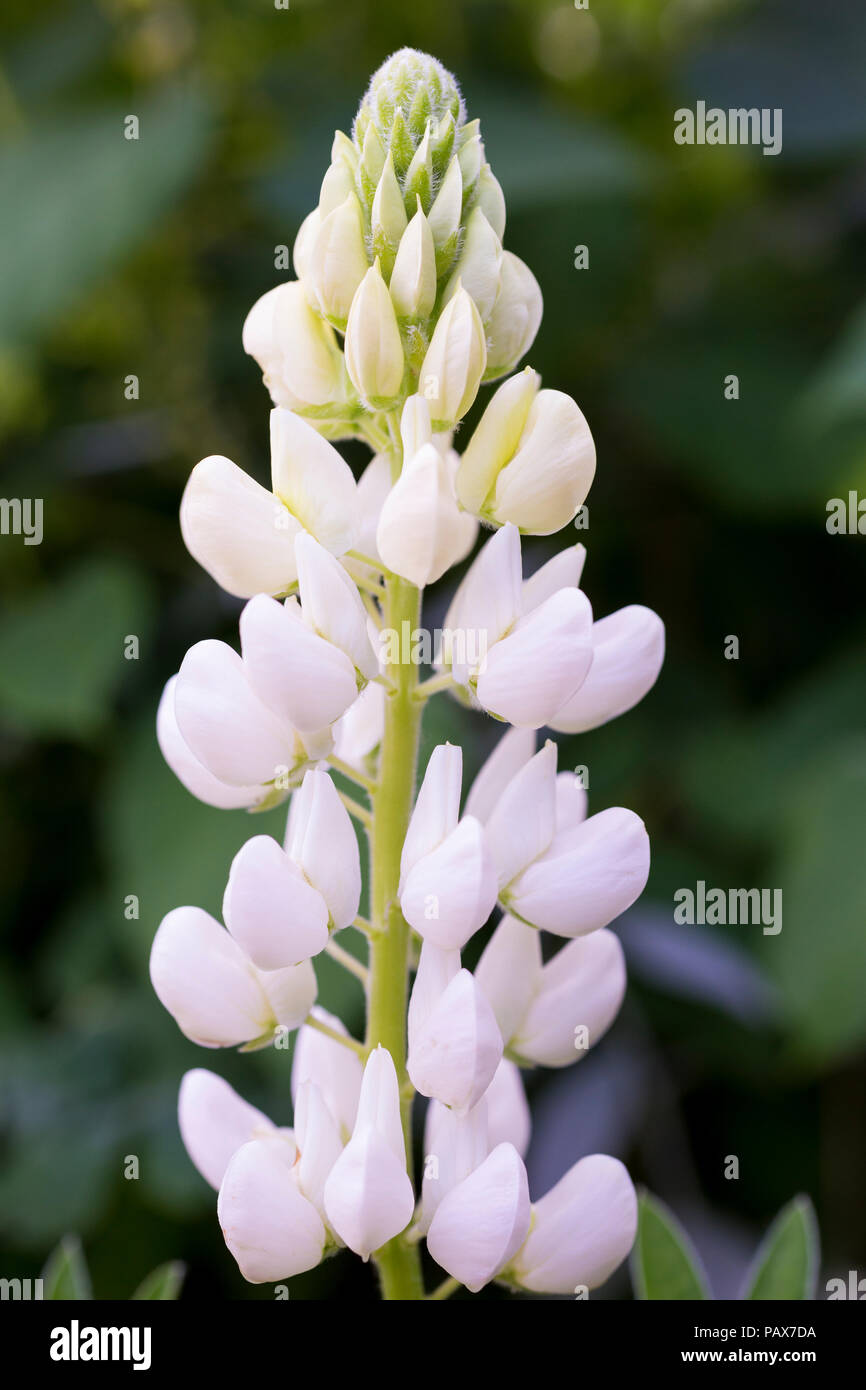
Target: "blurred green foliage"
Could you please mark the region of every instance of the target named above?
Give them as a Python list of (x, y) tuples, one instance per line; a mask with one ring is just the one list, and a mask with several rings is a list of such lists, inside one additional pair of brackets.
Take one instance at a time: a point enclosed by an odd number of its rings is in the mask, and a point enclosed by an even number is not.
[[(863, 1051), (866, 1040), (866, 651), (863, 538), (826, 533), (826, 501), (866, 487), (866, 315), (862, 181), (866, 13), (852, 1), (605, 0), (580, 11), (565, 0), (294, 0), (286, 11), (261, 0), (6, 0), (0, 87), (0, 434), (3, 496), (44, 498), (44, 543), (0, 536), (0, 900), (4, 937), (0, 995), (4, 1107), (0, 1208), (4, 1276), (31, 1275), (68, 1229), (85, 1238), (96, 1296), (126, 1295), (145, 1270), (178, 1256), (190, 1267), (184, 1297), (271, 1297), (244, 1284), (221, 1245), (213, 1197), (184, 1156), (173, 1113), (180, 1074), (203, 1060), (153, 998), (145, 971), (150, 938), (164, 910), (187, 901), (218, 910), (230, 857), (251, 829), (247, 817), (198, 806), (161, 763), (152, 729), (159, 690), (193, 640), (234, 636), (237, 609), (185, 555), (177, 526), (177, 501), (192, 463), (214, 451), (265, 477), (268, 401), (239, 337), (247, 307), (278, 279), (273, 260), (315, 201), (335, 125), (347, 128), (371, 70), (404, 42), (431, 50), (458, 74), (509, 203), (508, 245), (533, 266), (547, 305), (531, 364), (581, 403), (599, 444), (584, 583), (598, 615), (634, 600), (652, 605), (668, 623), (669, 655), (658, 689), (627, 719), (562, 745), (561, 766), (589, 765), (591, 806), (632, 805), (650, 826), (655, 866), (644, 904), (663, 926), (635, 916), (630, 1004), (610, 1038), (579, 1072), (621, 1064), (636, 1079), (616, 1115), (586, 1116), (621, 1135), (620, 1153), (674, 1208), (692, 1211), (710, 1276), (733, 1240), (738, 1288), (759, 1230), (798, 1189), (815, 1199), (829, 1272), (866, 1260), (866, 1210), (857, 1202), (866, 1152)], [(772, 938), (751, 927), (671, 929), (673, 890), (702, 878), (710, 884), (783, 888), (784, 930)], [(784, 108), (784, 152), (674, 145), (673, 111), (696, 102)], [(290, 1119), (287, 1054), (204, 1058), (282, 1124)], [(424, 742), (460, 737), (472, 772), (497, 732), (456, 706), (435, 702)], [(293, 1297), (372, 1296), (370, 1272), (343, 1258), (293, 1283)], [(360, 991), (326, 960), (320, 978), (325, 1001), (358, 1018)], [(552, 542), (526, 544), (530, 568), (549, 555)], [(447, 600), (442, 585), (428, 599), (431, 624)], [(727, 1153), (742, 1161), (737, 1183), (722, 1176)], [(727, 374), (739, 375), (740, 400), (723, 398)], [(127, 115), (139, 117), (139, 141), (122, 138)], [(723, 659), (727, 635), (740, 637), (739, 660)], [(770, 1002), (749, 1013), (745, 984)], [(589, 270), (574, 269), (576, 246), (589, 247)], [(141, 1163), (137, 1182), (123, 1178), (129, 1154)], [(129, 634), (139, 640), (138, 660), (124, 658)]]

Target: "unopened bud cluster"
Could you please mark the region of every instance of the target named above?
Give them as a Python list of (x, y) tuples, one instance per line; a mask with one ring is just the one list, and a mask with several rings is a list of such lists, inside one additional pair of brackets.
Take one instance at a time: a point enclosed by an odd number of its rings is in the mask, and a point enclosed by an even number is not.
[[(641, 895), (649, 873), (649, 841), (641, 818), (623, 807), (588, 814), (586, 793), (536, 731), (584, 732), (632, 708), (654, 684), (664, 657), (664, 625), (650, 609), (633, 605), (598, 621), (580, 585), (586, 550), (575, 544), (524, 576), (521, 535), (548, 535), (569, 524), (584, 501), (595, 473), (594, 441), (578, 405), (525, 366), (497, 387), (461, 455), (451, 436), (484, 382), (512, 372), (533, 341), (541, 316), (541, 293), (529, 269), (503, 248), (505, 202), (454, 79), (433, 58), (403, 49), (375, 74), (349, 137), (338, 132), (317, 207), (304, 221), (294, 249), (297, 279), (267, 292), (250, 311), (242, 335), (272, 394), (270, 489), (218, 455), (195, 466), (180, 505), (186, 547), (227, 592), (246, 601), (239, 618), (240, 649), (214, 639), (196, 642), (164, 689), (156, 733), (166, 760), (191, 793), (216, 808), (268, 809), (290, 797), (284, 838), (253, 834), (226, 868), (221, 922), (195, 905), (174, 909), (157, 930), (150, 962), (154, 989), (187, 1038), (206, 1047), (261, 1048), (297, 1031), (292, 1069), (293, 1128), (281, 1128), (208, 1070), (189, 1071), (180, 1090), (180, 1128), (192, 1160), (215, 1189), (225, 1241), (249, 1281), (279, 1280), (311, 1268), (342, 1247), (378, 1261), (390, 1241), (407, 1260), (421, 1237), (446, 1274), (475, 1292), (493, 1279), (536, 1292), (560, 1294), (601, 1283), (628, 1253), (637, 1222), (634, 1189), (621, 1162), (601, 1154), (582, 1159), (542, 1199), (531, 1202), (523, 1159), (531, 1127), (521, 1070), (574, 1062), (611, 1026), (626, 988), (622, 950), (609, 925)], [(384, 748), (409, 706), (444, 689), (508, 726), (463, 800), (463, 751), (447, 742), (433, 749), (408, 815), (414, 768), (388, 762)], [(447, 646), (426, 694), (379, 640), (392, 597), (413, 598), (473, 551), (481, 524), (492, 528), (453, 595), (443, 626), (480, 640)], [(375, 946), (397, 923), (417, 958), (401, 1045), (383, 1046), (373, 996), (407, 981), (375, 978)], [(316, 958), (328, 950), (363, 979), (369, 1013), (365, 1043), (317, 1004)], [(361, 918), (362, 872), (353, 814), (394, 874), (386, 904)], [(409, 1094), (428, 1097), (423, 1181), (416, 1186), (406, 1143)], [(333, 938), (353, 925), (371, 937), (371, 969), (354, 964)], [(358, 480), (332, 442), (354, 435), (375, 451)], [(474, 973), (462, 965), (462, 952), (495, 912), (501, 915)], [(370, 809), (337, 790), (334, 767), (372, 795)], [(545, 962), (542, 932), (561, 942)]]

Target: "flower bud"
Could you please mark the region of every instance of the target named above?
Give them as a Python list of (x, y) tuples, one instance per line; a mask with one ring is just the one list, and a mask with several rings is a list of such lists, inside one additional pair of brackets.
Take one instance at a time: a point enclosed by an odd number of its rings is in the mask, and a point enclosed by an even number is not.
[[(512, 628), (522, 612), (522, 582), (520, 536), (515, 526), (505, 526), (485, 542), (460, 584), (449, 608), (444, 623), (445, 629), (473, 631), (484, 636), (484, 655), (505, 634)], [(470, 670), (460, 669), (452, 662), (452, 672), (458, 683), (467, 684), (479, 674), (480, 662)]]
[[(306, 1082), (315, 1082), (338, 1126), (343, 1141), (349, 1137), (355, 1124), (363, 1072), (359, 1058), (353, 1051), (309, 1025), (304, 1025), (298, 1030), (292, 1066), (291, 1089), (294, 1104)], [(345, 1026), (339, 1018), (316, 1006), (312, 1011), (313, 1016), (340, 1034), (348, 1036)]]
[(613, 932), (604, 929), (571, 941), (544, 966), (530, 1006), (516, 1031), (507, 1042), (510, 1054), (531, 1065), (562, 1067), (580, 1059), (605, 1033), (618, 1013), (626, 989), (626, 969), (621, 944)]
[(296, 1150), (291, 1130), (279, 1130), (267, 1116), (241, 1098), (223, 1078), (205, 1069), (197, 1068), (186, 1072), (181, 1081), (178, 1099), (178, 1119), (181, 1136), (191, 1161), (209, 1184), (218, 1191), (230, 1159), (240, 1147), (254, 1138), (265, 1137), (281, 1137), (294, 1158)]
[(344, 160), (339, 159), (330, 164), (326, 172), (321, 186), (318, 204), (318, 209), (321, 219), (325, 218), (355, 192), (355, 180), (351, 169)]
[(378, 262), (366, 272), (353, 298), (347, 325), (345, 341), (345, 356), (348, 373), (360, 396), (372, 407), (382, 408), (398, 395), (404, 372), (404, 353), (393, 302), (382, 276)]
[(356, 533), (356, 487), (351, 469), (335, 448), (301, 417), (288, 410), (277, 408), (270, 413), (271, 462), (273, 491), (296, 520), (328, 550), (338, 555), (353, 547)]
[(516, 453), (533, 403), (537, 395), (541, 377), (528, 367), (501, 385), (491, 398), (461, 457), (457, 475), (458, 498), (464, 507), (475, 514), (480, 514), (500, 472)]
[(433, 430), (444, 430), (453, 427), (469, 409), (474, 401), (486, 364), (486, 347), (484, 329), (474, 301), (462, 286), (457, 288), (440, 315), (420, 371), (419, 389), (430, 404)]
[(387, 567), (420, 588), (433, 583), (470, 551), (477, 534), (477, 522), (458, 509), (453, 489), (454, 459), (443, 457), (434, 444), (428, 443), (405, 462), (402, 473), (383, 504), (377, 531), (377, 550)]
[(466, 799), (465, 812), (474, 816), (486, 825), (502, 793), (516, 774), (535, 754), (536, 736), (534, 731), (514, 728), (502, 735), (493, 751), (482, 766), (474, 781)]
[(504, 195), (500, 184), (493, 174), (489, 164), (485, 164), (480, 172), (477, 200), (477, 204), (484, 213), (496, 237), (501, 241), (504, 235), (506, 220), (506, 208)]
[(451, 280), (445, 290), (446, 301), (461, 283), (474, 302), (482, 321), (486, 322), (493, 308), (499, 287), (502, 247), (500, 241), (480, 207), (476, 207), (469, 216), (464, 244)]
[(324, 1205), (324, 1189), (328, 1176), (343, 1148), (343, 1140), (337, 1123), (319, 1087), (313, 1082), (307, 1081), (298, 1088), (294, 1105), (295, 1115), (295, 1132), (300, 1153), (297, 1175), (298, 1186), (305, 1197), (312, 1202), (323, 1221), (327, 1221)]
[(414, 1195), (407, 1171), (397, 1076), (390, 1053), (380, 1045), (372, 1052), (365, 1067), (356, 1121), (351, 1138), (331, 1170), (324, 1187), (324, 1205), (329, 1223), (346, 1245), (366, 1261), (371, 1254), (408, 1225), (414, 1209)]
[(487, 1115), (486, 1097), (463, 1116), (434, 1099), (429, 1103), (425, 1120), (424, 1143), (424, 1172), (420, 1213), (416, 1228), (419, 1234), (426, 1234), (436, 1210), (447, 1193), (465, 1179), (484, 1161), (489, 1151)]
[(292, 253), (292, 261), (298, 280), (303, 283), (310, 303), (315, 306), (316, 302), (310, 283), (310, 273), (312, 254), (322, 219), (317, 207), (303, 221), (296, 236)]
[(428, 122), (422, 139), (414, 153), (405, 175), (403, 187), (404, 200), (408, 214), (416, 202), (429, 208), (431, 201), (433, 173), (432, 169), (431, 128)]
[(482, 1103), (487, 1107), (488, 1142), (491, 1149), (504, 1142), (512, 1144), (521, 1157), (525, 1156), (531, 1138), (531, 1116), (520, 1069), (513, 1061), (503, 1058), (486, 1092)]
[(374, 74), (359, 108), (353, 131), (356, 145), (363, 145), (370, 125), (375, 127), (385, 147), (394, 147), (397, 122), (413, 148), (421, 141), (429, 126), (436, 127), (440, 140), (448, 133), (448, 118), (461, 127), (465, 118), (465, 111), (456, 80), (441, 63), (430, 55), (405, 47), (391, 55)]
[(485, 380), (494, 380), (508, 373), (530, 349), (536, 337), (543, 313), (543, 299), (540, 287), (531, 270), (519, 257), (505, 250), (502, 255), (497, 295), (486, 324), (488, 347), (488, 357)]
[(357, 671), (360, 685), (378, 674), (378, 660), (368, 635), (367, 616), (355, 585), (343, 567), (331, 554), (310, 535), (301, 534), (296, 538), (295, 551), (303, 619), (309, 628), (344, 652)]
[(593, 662), (585, 682), (550, 722), (552, 728), (570, 733), (584, 732), (603, 724), (634, 707), (656, 682), (664, 659), (665, 631), (663, 622), (651, 609), (638, 605), (630, 605), (593, 624), (592, 632)]
[(392, 154), (389, 150), (376, 190), (372, 205), (371, 216), (373, 254), (381, 259), (384, 274), (389, 274), (393, 266), (399, 244), (407, 226), (408, 220), (402, 193), (395, 173)]
[(421, 395), (415, 394), (407, 398), (402, 411), (400, 429), (404, 460), (410, 460), (426, 444), (432, 443), (432, 432), (430, 418), (429, 404)]
[(525, 1241), (530, 1222), (530, 1200), (525, 1169), (522, 1160), (511, 1144), (499, 1145), (475, 1171), (446, 1195), (436, 1210), (427, 1235), (428, 1251), (439, 1265), (473, 1292), (477, 1292), (509, 1263)]
[(314, 1003), (316, 992), (315, 974), (309, 962), (286, 970), (262, 973), (256, 970), (239, 946), (211, 915), (195, 907), (180, 907), (168, 913), (158, 928), (151, 951), (150, 973), (155, 992), (187, 1037), (201, 1045), (213, 1047), (246, 1045), (266, 1038), (280, 1024), (287, 1028), (297, 1027)]
[(247, 598), (256, 593), (283, 594), (295, 583), (294, 538), (301, 526), (281, 502), (225, 457), (211, 455), (194, 466), (184, 492), (180, 509), (181, 532), (188, 551), (225, 591), (237, 597)]
[(223, 902), (223, 916), (229, 931), (255, 966), (260, 970), (271, 971), (306, 960), (322, 951), (328, 942), (328, 907), (321, 893), (307, 881), (301, 869), (270, 836), (260, 835), (247, 840), (233, 860)]
[(372, 756), (384, 737), (385, 709), (385, 689), (380, 683), (371, 681), (334, 727), (335, 744), (334, 755), (359, 771), (367, 771), (367, 760)]
[(430, 209), (428, 220), (436, 251), (437, 274), (441, 275), (450, 267), (457, 249), (462, 214), (463, 184), (459, 160), (455, 155), (451, 160), (444, 178)]
[(484, 147), (480, 135), (480, 122), (476, 119), (464, 125), (460, 138), (459, 158), (464, 190), (464, 206), (471, 199), (484, 162)]
[(243, 347), (258, 363), (275, 404), (293, 409), (343, 404), (345, 396), (342, 355), (337, 347), (333, 331), (308, 304), (303, 284), (297, 281), (279, 285), (259, 298), (247, 316), (243, 331)]
[(434, 243), (429, 224), (418, 201), (418, 209), (401, 238), (390, 280), (390, 296), (397, 314), (406, 319), (427, 319), (432, 312), (436, 298), (437, 280)]
[(533, 1229), (513, 1263), (511, 1273), (524, 1288), (539, 1293), (570, 1294), (581, 1284), (590, 1290), (603, 1283), (626, 1257), (634, 1241), (637, 1228), (637, 1202), (633, 1186), (623, 1163), (607, 1155), (591, 1155), (579, 1161), (533, 1208)]
[(278, 1139), (256, 1139), (242, 1146), (231, 1159), (221, 1186), (218, 1202), (218, 1216), (227, 1245), (237, 1262), (243, 1277), (253, 1284), (279, 1281), (313, 1268), (322, 1260), (326, 1238), (325, 1229), (314, 1205), (302, 1195), (292, 1173), (293, 1157), (289, 1148)]
[(503, 789), (485, 825), (500, 883), (502, 887), (548, 849), (556, 830), (556, 809), (557, 747), (548, 739), (542, 749), (521, 766)]
[(358, 912), (361, 889), (361, 874), (358, 841), (349, 815), (330, 776), (324, 771), (312, 770), (306, 773), (300, 788), (293, 793), (286, 833), (286, 850), (305, 878), (321, 895), (327, 907), (329, 926), (336, 932), (351, 924)]
[(485, 997), (490, 1003), (506, 1047), (519, 1028), (541, 983), (543, 966), (540, 935), (535, 929), (506, 914), (501, 919), (483, 951), (475, 971), (475, 977)]
[(549, 848), (500, 893), (500, 901), (512, 913), (531, 925), (567, 937), (579, 937), (607, 925), (635, 902), (647, 883), (650, 861), (649, 840), (642, 820), (625, 808), (610, 808), (579, 824), (557, 832)]
[(318, 308), (334, 327), (344, 331), (354, 295), (368, 268), (368, 263), (361, 210), (356, 194), (351, 192), (344, 202), (320, 220), (303, 274), (304, 283), (310, 286)]
[(360, 161), (358, 167), (361, 189), (368, 206), (371, 202), (385, 166), (386, 153), (381, 139), (374, 125), (370, 124), (367, 129), (364, 138)]
[(446, 743), (435, 747), (429, 758), (425, 774), (418, 792), (404, 841), (401, 859), (401, 890), (407, 875), (419, 860), (440, 845), (458, 824), (462, 776), (462, 747)]

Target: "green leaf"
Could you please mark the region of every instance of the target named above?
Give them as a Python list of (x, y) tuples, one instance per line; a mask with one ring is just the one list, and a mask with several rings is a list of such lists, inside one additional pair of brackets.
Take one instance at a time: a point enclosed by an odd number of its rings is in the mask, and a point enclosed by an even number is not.
[(690, 1239), (671, 1211), (658, 1199), (643, 1191), (639, 1196), (637, 1236), (630, 1263), (635, 1295), (639, 1300), (707, 1300), (710, 1296), (705, 1274)]
[(42, 1274), (44, 1285), (43, 1297), (47, 1300), (79, 1301), (92, 1299), (92, 1290), (88, 1268), (78, 1236), (68, 1235), (62, 1239), (47, 1261)]
[(186, 1267), (181, 1261), (169, 1261), (155, 1268), (141, 1283), (133, 1294), (131, 1299), (141, 1301), (175, 1301), (178, 1297), (186, 1274)]
[(132, 665), (124, 656), (124, 639), (133, 634), (143, 643), (151, 618), (150, 591), (141, 576), (128, 566), (106, 559), (93, 559), (7, 613), (0, 623), (0, 715), (16, 728), (31, 734), (87, 740), (97, 734), (109, 718), (114, 693)]
[(819, 1256), (819, 1233), (813, 1207), (808, 1197), (801, 1195), (792, 1200), (776, 1217), (760, 1246), (746, 1283), (747, 1292), (742, 1296), (751, 1300), (781, 1300), (810, 1301), (814, 1299)]

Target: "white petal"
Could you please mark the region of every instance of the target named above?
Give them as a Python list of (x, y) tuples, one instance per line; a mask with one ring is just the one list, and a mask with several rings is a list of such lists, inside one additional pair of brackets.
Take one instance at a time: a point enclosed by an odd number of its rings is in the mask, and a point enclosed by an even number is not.
[(487, 541), (465, 575), (451, 603), (443, 625), (446, 629), (470, 631), (479, 634), (479, 649), (486, 653), (509, 631), (520, 615), (522, 582), (519, 532), (514, 527), (505, 526)]
[(497, 883), (494, 865), (480, 823), (466, 816), (439, 847), (417, 861), (406, 877), (400, 900), (405, 919), (422, 937), (445, 949), (461, 949), (487, 919), (496, 901)]
[(495, 864), (500, 888), (507, 884), (548, 848), (553, 839), (556, 827), (555, 818), (557, 747), (548, 739), (540, 751), (518, 770), (501, 794), (487, 824), (487, 836)]
[(460, 420), (474, 402), (486, 365), (486, 343), (483, 325), (475, 304), (464, 288), (458, 287), (440, 314), (419, 375), (419, 389), (429, 402), (433, 427), (437, 430), (450, 428)]
[(297, 281), (283, 283), (261, 297), (252, 308), (244, 325), (243, 348), (259, 362), (272, 394), (284, 396), (298, 406), (323, 406), (341, 399), (343, 392), (341, 360), (332, 329), (309, 305), (303, 285)]
[[(191, 1161), (210, 1185), (218, 1190), (231, 1157), (243, 1145), (255, 1137), (273, 1136), (279, 1132), (267, 1116), (244, 1100), (223, 1078), (205, 1069), (198, 1068), (186, 1072), (181, 1081), (178, 1100), (178, 1119), (181, 1136)], [(283, 1136), (290, 1149), (295, 1149), (290, 1132), (286, 1131)]]
[(401, 882), (420, 858), (439, 846), (458, 823), (462, 776), (462, 750), (460, 746), (447, 743), (436, 746), (430, 756), (405, 837), (401, 860)]
[(289, 1032), (299, 1027), (309, 1014), (315, 1002), (317, 991), (317, 980), (311, 961), (307, 960), (299, 964), (270, 971), (256, 971), (258, 980), (268, 1000), (277, 1024)]
[(375, 1128), (367, 1127), (352, 1137), (331, 1170), (324, 1188), (324, 1204), (328, 1222), (347, 1246), (364, 1259), (405, 1228), (411, 1219), (414, 1207), (414, 1194), (406, 1169), (382, 1135)]
[(187, 483), (180, 506), (180, 526), (185, 545), (192, 556), (228, 592), (243, 599), (259, 593), (284, 594), (295, 582), (296, 572), (293, 543), (300, 524), (277, 498), (224, 456), (208, 456), (195, 466)]
[(520, 1069), (513, 1061), (503, 1058), (487, 1091), (483, 1102), (487, 1108), (488, 1140), (491, 1149), (504, 1141), (512, 1144), (522, 1158), (526, 1155), (531, 1135), (531, 1116)]
[(186, 789), (205, 804), (222, 809), (230, 809), (253, 806), (264, 796), (264, 788), (258, 785), (246, 786), (234, 786), (219, 781), (194, 755), (180, 734), (175, 713), (175, 693), (177, 676), (173, 676), (166, 684), (158, 708), (156, 725), (158, 742), (165, 761)]
[(416, 1030), (407, 1065), (410, 1078), (420, 1094), (434, 1097), (464, 1114), (480, 1100), (490, 1083), (502, 1057), (503, 1043), (492, 1009), (471, 973), (463, 968), (451, 981), (423, 1024)]
[(306, 960), (323, 950), (328, 940), (328, 907), (320, 892), (307, 881), (302, 871), (270, 836), (260, 835), (248, 840), (234, 858), (223, 900), (223, 916), (229, 931), (256, 967), (270, 972)]
[(273, 713), (302, 732), (313, 732), (331, 724), (341, 717), (357, 697), (357, 681), (352, 663), (343, 651), (314, 632), (302, 622), (296, 608), (288, 607), (261, 593), (249, 601), (240, 616), (240, 633), (244, 665), (251, 688)]
[(474, 302), (482, 320), (486, 322), (491, 314), (499, 289), (502, 248), (500, 239), (490, 224), (482, 208), (477, 204), (468, 217), (460, 258), (444, 293), (446, 302), (461, 284)]
[(583, 1057), (587, 1048), (595, 1045), (610, 1026), (619, 1010), (626, 989), (626, 967), (620, 942), (612, 931), (601, 930), (568, 942), (544, 968), (539, 988), (510, 1044), (513, 1053), (531, 1063), (551, 1067), (565, 1066)]
[(532, 758), (536, 750), (536, 738), (535, 731), (517, 728), (512, 728), (502, 735), (493, 751), (482, 766), (474, 781), (466, 799), (465, 813), (473, 816), (486, 825), (500, 796), (516, 773)]
[(405, 318), (428, 318), (435, 304), (437, 283), (434, 242), (430, 226), (419, 204), (418, 210), (401, 237), (390, 281), (390, 292), (397, 314)]
[(383, 504), (377, 531), (377, 551), (387, 567), (419, 587), (435, 582), (471, 547), (475, 532), (474, 524), (460, 513), (454, 495), (449, 464), (433, 443), (427, 443), (407, 461), (400, 476)]
[(519, 1027), (541, 982), (542, 976), (542, 956), (540, 936), (534, 929), (506, 914), (498, 924), (476, 967), (475, 976), (494, 1013), (506, 1047)]
[(420, 1034), (448, 986), (460, 970), (460, 953), (456, 950), (443, 950), (429, 942), (423, 942), (410, 998), (407, 1021), (408, 1046), (411, 1053), (415, 1038)]
[(594, 442), (585, 418), (574, 401), (564, 393), (545, 389), (539, 392), (532, 405), (518, 451), (497, 478), (492, 513), (499, 523), (511, 521), (525, 532), (548, 535), (560, 529), (573, 519), (589, 491), (595, 472), (596, 459)]
[(315, 229), (308, 255), (304, 246), (304, 269), (298, 272), (313, 288), (319, 308), (341, 329), (345, 326), (354, 294), (368, 268), (361, 211), (356, 194), (350, 193), (342, 204), (322, 218)]
[(365, 1064), (358, 1103), (357, 1115), (353, 1132), (357, 1134), (366, 1128), (373, 1128), (381, 1134), (396, 1156), (405, 1164), (405, 1144), (401, 1118), (399, 1088), (395, 1067), (390, 1052), (380, 1045), (371, 1052)]
[(519, 1155), (511, 1144), (499, 1145), (473, 1173), (444, 1197), (433, 1219), (427, 1237), (429, 1253), (443, 1269), (475, 1293), (508, 1264), (525, 1240), (530, 1221), (530, 1203), (525, 1169)]
[(336, 756), (359, 770), (364, 770), (364, 762), (380, 743), (384, 735), (385, 703), (385, 689), (379, 682), (370, 682), (334, 727)]
[(490, 1146), (488, 1140), (487, 1102), (485, 1097), (465, 1115), (458, 1115), (455, 1111), (435, 1100), (430, 1100), (425, 1121), (424, 1146), (424, 1172), (418, 1230), (426, 1234), (435, 1212), (445, 1195), (479, 1166), (487, 1156)]
[(303, 618), (311, 629), (341, 649), (365, 678), (372, 679), (378, 672), (378, 659), (369, 639), (366, 613), (354, 582), (340, 563), (310, 535), (302, 534), (297, 537), (295, 547)]
[(343, 1140), (337, 1123), (325, 1101), (320, 1088), (309, 1080), (299, 1087), (295, 1104), (295, 1132), (300, 1151), (300, 1160), (297, 1174), (299, 1187), (306, 1198), (313, 1203), (322, 1219), (326, 1220), (324, 1205), (324, 1187), (328, 1176), (343, 1148)]
[(556, 778), (555, 800), (556, 804), (556, 830), (561, 831), (581, 823), (586, 819), (588, 799), (586, 790), (578, 775), (570, 772), (560, 772)]
[(560, 589), (579, 587), (586, 557), (586, 548), (579, 543), (559, 552), (537, 570), (523, 585), (522, 601), (524, 613), (528, 613), (538, 607)]
[[(343, 1138), (348, 1138), (355, 1124), (363, 1070), (359, 1057), (351, 1050), (310, 1026), (300, 1027), (295, 1044), (291, 1081), (292, 1097), (295, 1102), (301, 1087), (307, 1081), (313, 1081), (321, 1091), (327, 1105), (338, 1124)], [(312, 1011), (313, 1016), (341, 1034), (348, 1036), (347, 1029), (340, 1019), (317, 1006)]]
[(591, 1155), (581, 1160), (535, 1205), (533, 1230), (514, 1263), (514, 1271), (521, 1284), (532, 1292), (571, 1294), (581, 1285), (591, 1290), (604, 1282), (630, 1251), (637, 1230), (637, 1203), (633, 1185), (623, 1164), (607, 1155)]
[(291, 1174), (292, 1156), (281, 1140), (259, 1139), (244, 1145), (236, 1153), (229, 1164), (219, 1193), (218, 1216), (227, 1245), (237, 1262), (244, 1278), (253, 1283), (276, 1282), (315, 1267), (321, 1261), (325, 1240), (325, 1230), (315, 1207), (300, 1192)]
[(224, 643), (210, 639), (195, 644), (187, 653), (181, 665), (175, 689), (175, 714), (180, 734), (194, 755), (216, 779), (241, 787), (272, 782), (282, 768), (293, 768), (298, 759), (293, 729), (278, 719), (257, 697), (250, 686), (240, 656)]
[(168, 913), (155, 934), (150, 957), (150, 977), (157, 996), (188, 1038), (205, 1046), (235, 1046), (257, 1039), (272, 1029), (275, 1022), (273, 1011), (254, 970), (238, 945), (215, 919), (198, 907), (179, 907)]
[(460, 501), (470, 511), (480, 513), (496, 481), (498, 474), (518, 449), (521, 437), (531, 406), (540, 386), (540, 376), (529, 367), (499, 387), (489, 402), (461, 457), (457, 478), (457, 490)]
[(594, 624), (592, 633), (593, 663), (586, 681), (549, 722), (556, 729), (571, 733), (582, 732), (599, 726), (632, 708), (643, 698), (656, 681), (664, 659), (665, 631), (663, 621), (651, 610), (637, 604), (619, 610)]
[(483, 707), (514, 725), (535, 728), (547, 723), (584, 681), (592, 661), (591, 628), (592, 617), (589, 602), (580, 590), (564, 588), (520, 621), (513, 632), (489, 648), (486, 663), (478, 676), (476, 694)]
[(326, 549), (338, 555), (353, 547), (356, 534), (356, 487), (351, 469), (332, 444), (322, 437), (313, 426), (289, 410), (275, 408), (271, 413), (271, 467), (274, 492), (297, 519)]
[(405, 366), (403, 347), (394, 306), (377, 261), (366, 273), (354, 295), (349, 313), (344, 346), (347, 371), (358, 393), (365, 401), (378, 404), (393, 400), (399, 393)]
[(487, 378), (491, 379), (510, 371), (530, 349), (538, 331), (543, 311), (543, 298), (537, 280), (525, 262), (509, 251), (505, 251), (502, 257), (499, 289), (493, 310), (487, 323), (488, 349)]
[(286, 848), (288, 853), (325, 900), (333, 929), (342, 930), (357, 917), (361, 890), (361, 877), (358, 841), (349, 815), (330, 776), (322, 771), (313, 770), (306, 773), (302, 786), (293, 795), (293, 806)]
[(537, 927), (568, 937), (581, 936), (607, 925), (635, 902), (646, 885), (650, 863), (650, 844), (645, 827), (639, 816), (623, 808), (610, 808), (567, 830), (557, 834), (548, 852), (535, 862), (511, 885), (507, 898), (508, 909)]

